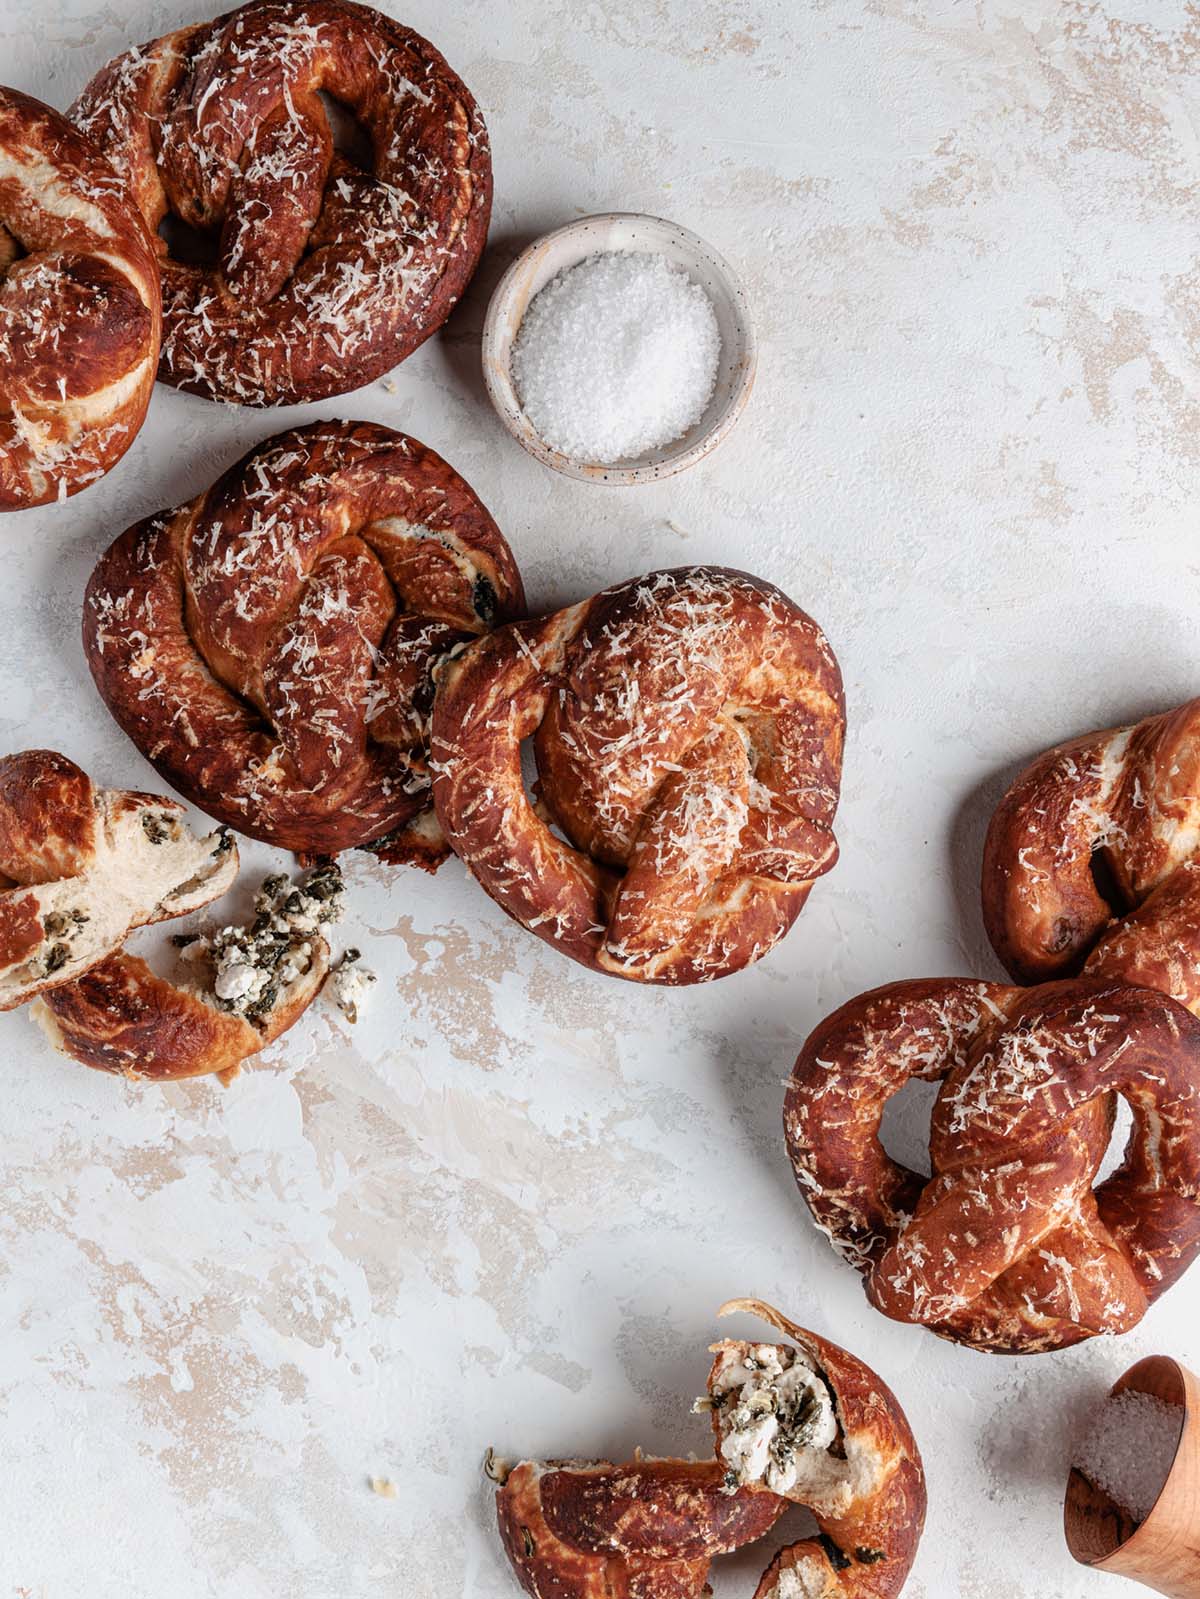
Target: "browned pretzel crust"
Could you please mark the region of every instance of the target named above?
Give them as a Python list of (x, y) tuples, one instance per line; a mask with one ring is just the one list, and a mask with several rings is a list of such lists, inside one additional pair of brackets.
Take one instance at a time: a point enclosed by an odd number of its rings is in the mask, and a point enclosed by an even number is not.
[[(819, 627), (779, 590), (744, 573), (718, 567), (684, 567), (625, 582), (551, 617), (502, 629), (446, 663), (440, 670), (431, 744), (436, 809), (447, 839), (488, 893), (522, 925), (586, 966), (640, 981), (681, 984), (716, 978), (742, 968), (769, 950), (792, 925), (816, 880), (835, 863), (837, 848), (831, 829), (838, 798), (844, 728), (842, 686), (836, 660)], [(520, 744), (534, 739), (541, 805), (535, 810), (524, 792)]]
[(122, 952), (106, 959), (80, 979), (47, 992), (35, 1007), (35, 1017), (55, 1047), (87, 1067), (134, 1079), (161, 1082), (212, 1074), (233, 1077), (248, 1058), (263, 1050), (296, 1022), (318, 993), (329, 969), (329, 949), (324, 939), (315, 938), (311, 968), (289, 988), (282, 1000), (255, 1025), (240, 1015), (220, 1011), (200, 994), (157, 976), (143, 960)]
[(161, 334), (161, 304), (158, 269), (150, 232), (126, 188), (96, 147), (58, 112), (13, 89), (0, 87), (0, 513), (73, 496), (106, 473), (123, 456), (142, 425), (153, 387)]
[(747, 1489), (730, 1494), (723, 1489), (725, 1471), (718, 1463), (639, 1459), (621, 1466), (603, 1462), (523, 1462), (513, 1469), (496, 1495), (500, 1536), (518, 1582), (533, 1599), (698, 1599), (705, 1593), (711, 1559), (758, 1539), (769, 1531), (786, 1506), (783, 1499)]
[[(755, 1592), (755, 1599), (777, 1599), (783, 1573), (792, 1573), (795, 1587), (784, 1582), (783, 1592), (817, 1596), (821, 1599), (893, 1599), (901, 1593), (915, 1559), (925, 1521), (927, 1498), (921, 1458), (906, 1417), (896, 1397), (879, 1376), (854, 1355), (794, 1323), (761, 1300), (730, 1300), (718, 1314), (745, 1313), (761, 1317), (797, 1344), (809, 1358), (831, 1393), (838, 1429), (838, 1457), (830, 1456), (826, 1473), (818, 1486), (797, 1487), (787, 1497), (812, 1509), (820, 1535), (787, 1547), (772, 1561)], [(711, 1347), (715, 1357), (709, 1380), (710, 1392), (718, 1392), (722, 1373), (756, 1347), (746, 1341), (723, 1340)], [(720, 1456), (722, 1433), (720, 1409), (712, 1411), (715, 1442)]]
[(435, 864), (445, 852), (430, 815), (426, 736), (434, 665), (449, 648), (523, 611), (523, 590), (510, 550), (477, 495), (439, 456), (414, 440), (373, 423), (332, 423), (299, 428), (262, 443), (192, 503), (140, 523), (120, 536), (101, 559), (87, 587), (83, 639), (96, 684), (117, 721), (169, 782), (207, 812), (246, 833), (308, 856), (376, 843), (385, 857)]
[(1173, 710), (1123, 729), (1092, 734), (1058, 746), (1037, 759), (1013, 784), (992, 818), (985, 849), (982, 883), (984, 918), (994, 949), (1017, 981), (1034, 983), (1084, 970), (1161, 988), (1192, 1008), (1200, 1007), (1200, 699)]
[[(981, 1349), (1015, 1354), (1062, 1348), (1097, 1334), (1127, 1331), (1187, 1268), (1200, 1248), (1200, 1023), (1175, 999), (1116, 981), (1078, 979), (1025, 990), (954, 979), (896, 983), (854, 999), (815, 1030), (797, 1059), (783, 1112), (786, 1137), (798, 1184), (820, 1229), (865, 1276), (868, 1297), (884, 1313)], [(885, 1103), (911, 1077), (942, 1083), (933, 1113), (928, 1181), (890, 1159), (878, 1138)], [(1107, 1147), (1118, 1092), (1133, 1111), (1133, 1130), (1120, 1168), (1093, 1191), (1094, 1179)]]
[[(98, 73), (71, 110), (74, 120), (97, 141), (129, 184), (152, 230), (170, 214), (201, 234), (196, 260), (163, 251), (164, 329), (160, 377), (170, 384), (208, 397), (255, 405), (290, 404), (342, 394), (379, 376), (404, 358), (443, 323), (473, 274), (486, 240), (492, 196), (490, 149), (482, 116), (466, 87), (429, 42), (368, 6), (337, 0), (254, 0), (248, 6), (126, 52)], [(335, 151), (322, 90), (353, 112), (370, 146), (362, 167)]]

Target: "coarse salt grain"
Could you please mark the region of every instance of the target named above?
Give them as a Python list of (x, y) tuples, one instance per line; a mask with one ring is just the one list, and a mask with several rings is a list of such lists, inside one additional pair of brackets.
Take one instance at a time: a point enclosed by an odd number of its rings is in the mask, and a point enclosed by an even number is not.
[(680, 437), (701, 418), (715, 387), (721, 344), (715, 311), (706, 292), (660, 254), (619, 251), (595, 255), (560, 273), (535, 296), (524, 317), (513, 350), (512, 367), (517, 393), (530, 422), (545, 443), (576, 460), (606, 464), (654, 450)]
[(1073, 1465), (1140, 1524), (1150, 1512), (1158, 1498), (1175, 1459), (1184, 1419), (1182, 1407), (1132, 1389), (1109, 1397), (1096, 1413), (1074, 1454)]

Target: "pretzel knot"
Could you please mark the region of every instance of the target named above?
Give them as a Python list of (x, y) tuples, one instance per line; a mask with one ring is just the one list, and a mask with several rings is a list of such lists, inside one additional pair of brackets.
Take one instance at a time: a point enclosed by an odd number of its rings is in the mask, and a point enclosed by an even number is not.
[(1083, 970), (1161, 989), (1195, 1010), (1200, 1002), (1200, 699), (1122, 730), (1092, 734), (1058, 746), (1037, 759), (1011, 786), (991, 821), (985, 851), (982, 886), (985, 923), (996, 953), (1018, 982), (1037, 982)]
[[(883, 1313), (979, 1348), (1017, 1354), (1063, 1347), (1100, 1333), (1123, 1333), (1183, 1273), (1200, 1248), (1200, 1023), (1171, 997), (1118, 982), (1080, 979), (1023, 990), (963, 979), (897, 983), (856, 998), (816, 1029), (796, 1062), (785, 1104), (784, 1128), (797, 1181), (819, 1227), (865, 1276), (868, 1296)], [(913, 1077), (941, 1084), (932, 1117), (928, 1181), (890, 1159), (878, 1139), (884, 1104)], [(1118, 1093), (1133, 1111), (1133, 1130), (1120, 1168), (1097, 1187), (1093, 1186), (1109, 1142)]]
[[(480, 113), (463, 83), (429, 42), (367, 6), (336, 0), (257, 0), (208, 24), (186, 28), (116, 58), (89, 84), (71, 112), (128, 180), (148, 221), (156, 230), (169, 214), (201, 235), (163, 260), (165, 335), (160, 376), (168, 383), (215, 398), (260, 405), (312, 400), (352, 390), (395, 365), (441, 325), (470, 279), (486, 241), (492, 190), (489, 143)], [(365, 138), (361, 164), (336, 151), (323, 93), (353, 113)]]
[[(440, 671), (431, 742), (435, 803), (445, 835), (489, 894), (515, 919), (577, 961), (627, 978), (677, 984), (711, 979), (739, 969), (770, 949), (796, 919), (816, 879), (835, 863), (837, 850), (831, 827), (838, 797), (844, 724), (841, 682), (836, 661), (819, 627), (776, 588), (745, 574), (714, 566), (654, 572), (537, 622), (509, 626), (446, 663)], [(532, 738), (539, 777), (539, 805), (531, 805), (522, 777), (521, 745)]]
[(0, 511), (19, 509), (75, 494), (106, 473), (126, 451), (142, 424), (154, 382), (161, 327), (159, 277), (149, 230), (116, 174), (94, 146), (58, 112), (14, 90), (0, 87)]
[(309, 856), (370, 844), (386, 857), (436, 864), (444, 850), (430, 816), (426, 742), (434, 665), (446, 651), (523, 609), (523, 590), (511, 553), (485, 508), (462, 478), (419, 442), (372, 423), (319, 423), (266, 440), (192, 503), (139, 524), (117, 538), (93, 572), (85, 599), (84, 638), (93, 676), (114, 717), (163, 776), (197, 805), (243, 832)]

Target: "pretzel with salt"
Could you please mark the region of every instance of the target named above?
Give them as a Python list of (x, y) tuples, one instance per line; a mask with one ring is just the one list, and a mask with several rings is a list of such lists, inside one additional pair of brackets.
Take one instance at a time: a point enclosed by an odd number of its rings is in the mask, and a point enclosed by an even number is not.
[(429, 808), (426, 740), (435, 666), (454, 646), (523, 611), (521, 579), (505, 539), (470, 486), (431, 449), (378, 424), (329, 422), (294, 429), (262, 443), (189, 504), (139, 523), (118, 537), (92, 573), (85, 596), (83, 638), (94, 681), (114, 717), (168, 782), (207, 812), (244, 833), (311, 857), (369, 845), (384, 858), (435, 866), (446, 852)]
[[(1022, 989), (958, 978), (896, 983), (854, 998), (812, 1032), (795, 1063), (784, 1107), (784, 1130), (796, 1180), (818, 1226), (865, 1278), (868, 1298), (887, 1315), (980, 1349), (1016, 1354), (1063, 1348), (1095, 1335), (1129, 1330), (1200, 1253), (1200, 1021), (1169, 995), (1094, 976)], [(884, 1149), (878, 1133), (886, 1102), (911, 1078), (941, 1083), (932, 1117), (928, 1180), (897, 1162)], [(1117, 1094), (1129, 1104), (1134, 1124), (1121, 1166), (1094, 1188), (1110, 1137)]]

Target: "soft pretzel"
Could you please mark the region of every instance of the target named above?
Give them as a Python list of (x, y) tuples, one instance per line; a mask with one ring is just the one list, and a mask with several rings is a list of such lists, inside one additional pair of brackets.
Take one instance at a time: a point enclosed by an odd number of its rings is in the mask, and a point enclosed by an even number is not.
[(532, 1599), (699, 1599), (705, 1592), (711, 1559), (754, 1541), (767, 1533), (786, 1507), (783, 1498), (748, 1490), (726, 1491), (724, 1468), (716, 1462), (638, 1459), (622, 1465), (605, 1462), (522, 1462), (511, 1470), (496, 1496), (500, 1537), (518, 1581)]
[[(795, 921), (816, 879), (833, 866), (838, 852), (831, 828), (838, 798), (844, 725), (841, 673), (820, 628), (777, 588), (743, 573), (712, 566), (661, 571), (621, 584), (549, 618), (502, 628), (441, 666), (431, 741), (435, 805), (445, 835), (482, 886), (516, 920), (558, 949), (593, 968), (641, 981), (679, 984), (711, 979), (738, 970), (768, 951)], [(534, 739), (541, 804), (531, 805), (521, 774), (521, 744)]]
[(184, 954), (191, 971), (181, 984), (156, 975), (143, 960), (123, 952), (110, 956), (78, 980), (47, 992), (34, 1006), (34, 1016), (57, 1049), (89, 1067), (135, 1079), (165, 1081), (216, 1073), (229, 1080), (247, 1058), (255, 1055), (291, 1027), (319, 992), (329, 970), (329, 946), (320, 929), (340, 914), (341, 877), (334, 866), (324, 866), (298, 887), (281, 878), (268, 878), (256, 899), (256, 918), (247, 928), (226, 927), (212, 937), (187, 938)]
[(1004, 966), (1020, 982), (1038, 982), (1084, 970), (1162, 988), (1193, 1008), (1200, 1007), (1200, 699), (1130, 727), (1075, 739), (1043, 754), (1014, 782), (992, 818), (985, 848), (982, 884), (984, 917), (989, 936)]
[(118, 722), (169, 783), (211, 814), (251, 836), (315, 857), (370, 843), (388, 858), (436, 863), (444, 852), (429, 807), (426, 737), (434, 665), (451, 647), (523, 611), (522, 585), (506, 541), (473, 491), (441, 458), (416, 441), (375, 424), (332, 422), (289, 431), (261, 444), (194, 501), (129, 528), (104, 554), (88, 585), (84, 611), (84, 644), (98, 689)]
[[(1200, 1021), (1170, 996), (1114, 980), (1082, 978), (1025, 989), (956, 979), (896, 983), (854, 999), (817, 1028), (799, 1053), (786, 1098), (783, 1124), (798, 1185), (820, 1229), (865, 1277), (868, 1297), (884, 1313), (981, 1349), (1017, 1354), (1065, 1347), (1097, 1334), (1126, 1332), (1186, 1269), (1200, 1249)], [(893, 1161), (878, 1138), (886, 1102), (912, 1077), (941, 1083), (932, 1119), (929, 1180)], [(1092, 1189), (1109, 1141), (1117, 1093), (1133, 1111), (1133, 1130), (1119, 1170)]]
[(0, 513), (71, 496), (103, 476), (124, 454), (142, 425), (153, 387), (161, 333), (161, 303), (158, 270), (150, 232), (131, 197), (101, 152), (60, 113), (13, 89), (0, 87)]
[(623, 1465), (586, 1461), (525, 1462), (490, 1473), (498, 1479), (497, 1510), (501, 1538), (514, 1572), (531, 1599), (697, 1599), (706, 1592), (711, 1560), (765, 1536), (790, 1501), (809, 1507), (818, 1521), (818, 1535), (784, 1549), (769, 1563), (755, 1599), (896, 1599), (915, 1558), (927, 1508), (922, 1465), (907, 1421), (895, 1397), (875, 1373), (846, 1351), (797, 1326), (757, 1300), (733, 1300), (718, 1312), (757, 1314), (796, 1343), (784, 1345), (725, 1340), (713, 1345), (707, 1397), (694, 1407), (711, 1412), (716, 1458), (710, 1462), (637, 1458)]
[(747, 1486), (771, 1497), (776, 1493), (813, 1511), (819, 1534), (783, 1549), (770, 1564), (756, 1591), (754, 1599), (894, 1599), (903, 1588), (915, 1558), (925, 1520), (926, 1494), (922, 1462), (908, 1422), (894, 1394), (870, 1368), (845, 1350), (800, 1327), (760, 1300), (733, 1300), (718, 1314), (749, 1313), (767, 1321), (797, 1346), (724, 1340), (714, 1345), (708, 1392), (717, 1454), (739, 1492)]
[[(114, 59), (86, 88), (70, 114), (98, 143), (127, 181), (152, 230), (171, 216), (194, 236), (163, 255), (164, 337), (160, 375), (169, 384), (213, 398), (259, 406), (311, 401), (355, 389), (396, 365), (444, 322), (474, 272), (487, 237), (492, 189), (489, 143), (482, 117), (464, 84), (427, 40), (371, 8), (344, 0), (254, 0), (210, 23), (184, 28)], [(365, 139), (361, 165), (337, 152), (321, 93), (334, 97), (355, 116)]]
[(194, 911), (226, 893), (236, 877), (239, 856), (230, 835), (223, 831), (198, 839), (188, 829), (183, 806), (167, 798), (95, 787), (85, 773), (64, 755), (35, 749), (0, 759), (0, 1010), (12, 1009), (45, 990), (77, 980), (118, 951), (134, 928)]

